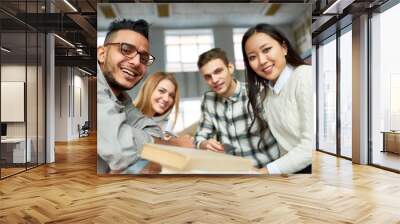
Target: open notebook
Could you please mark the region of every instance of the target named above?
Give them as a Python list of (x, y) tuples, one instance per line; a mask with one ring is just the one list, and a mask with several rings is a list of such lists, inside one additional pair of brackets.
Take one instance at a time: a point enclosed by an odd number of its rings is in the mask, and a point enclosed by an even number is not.
[(143, 148), (141, 155), (142, 158), (160, 164), (162, 167), (162, 174), (257, 174), (257, 172), (253, 170), (253, 165), (251, 160), (242, 157), (229, 155), (223, 153), (219, 153), (207, 150), (203, 150), (188, 148), (156, 144), (146, 144)]

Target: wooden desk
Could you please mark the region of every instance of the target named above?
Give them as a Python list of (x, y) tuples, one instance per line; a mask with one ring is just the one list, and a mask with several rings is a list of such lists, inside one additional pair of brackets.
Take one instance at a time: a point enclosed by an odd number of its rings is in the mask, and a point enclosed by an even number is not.
[(390, 152), (398, 154), (400, 154), (400, 131), (387, 131), (383, 132), (380, 133), (383, 133), (383, 151), (381, 152)]

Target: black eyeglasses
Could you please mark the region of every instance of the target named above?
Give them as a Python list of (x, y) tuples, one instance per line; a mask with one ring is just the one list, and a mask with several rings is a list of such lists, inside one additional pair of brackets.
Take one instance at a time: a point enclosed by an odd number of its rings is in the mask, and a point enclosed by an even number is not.
[(119, 45), (120, 53), (126, 57), (130, 59), (134, 58), (138, 53), (140, 56), (140, 62), (145, 65), (148, 66), (149, 66), (154, 62), (155, 58), (155, 57), (150, 54), (146, 52), (139, 52), (136, 47), (136, 46), (126, 43), (120, 42), (122, 43), (108, 43), (104, 44), (104, 46), (111, 45)]

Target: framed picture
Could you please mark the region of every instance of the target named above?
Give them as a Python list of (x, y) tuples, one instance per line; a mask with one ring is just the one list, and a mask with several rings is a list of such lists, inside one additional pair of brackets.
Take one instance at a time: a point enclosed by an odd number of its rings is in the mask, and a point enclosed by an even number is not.
[[(314, 108), (312, 99), (314, 91), (310, 65), (303, 62), (311, 55), (311, 4), (229, 3), (98, 3), (98, 104), (98, 174), (278, 174), (311, 173), (312, 152), (314, 147)], [(305, 91), (299, 91), (299, 86), (305, 87)]]

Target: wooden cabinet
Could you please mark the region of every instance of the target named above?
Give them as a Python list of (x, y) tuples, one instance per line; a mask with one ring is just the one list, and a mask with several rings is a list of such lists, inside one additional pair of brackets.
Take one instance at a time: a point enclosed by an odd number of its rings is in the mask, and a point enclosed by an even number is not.
[(382, 132), (383, 134), (383, 152), (390, 152), (400, 154), (400, 131), (395, 131), (397, 132), (391, 131), (389, 132)]

